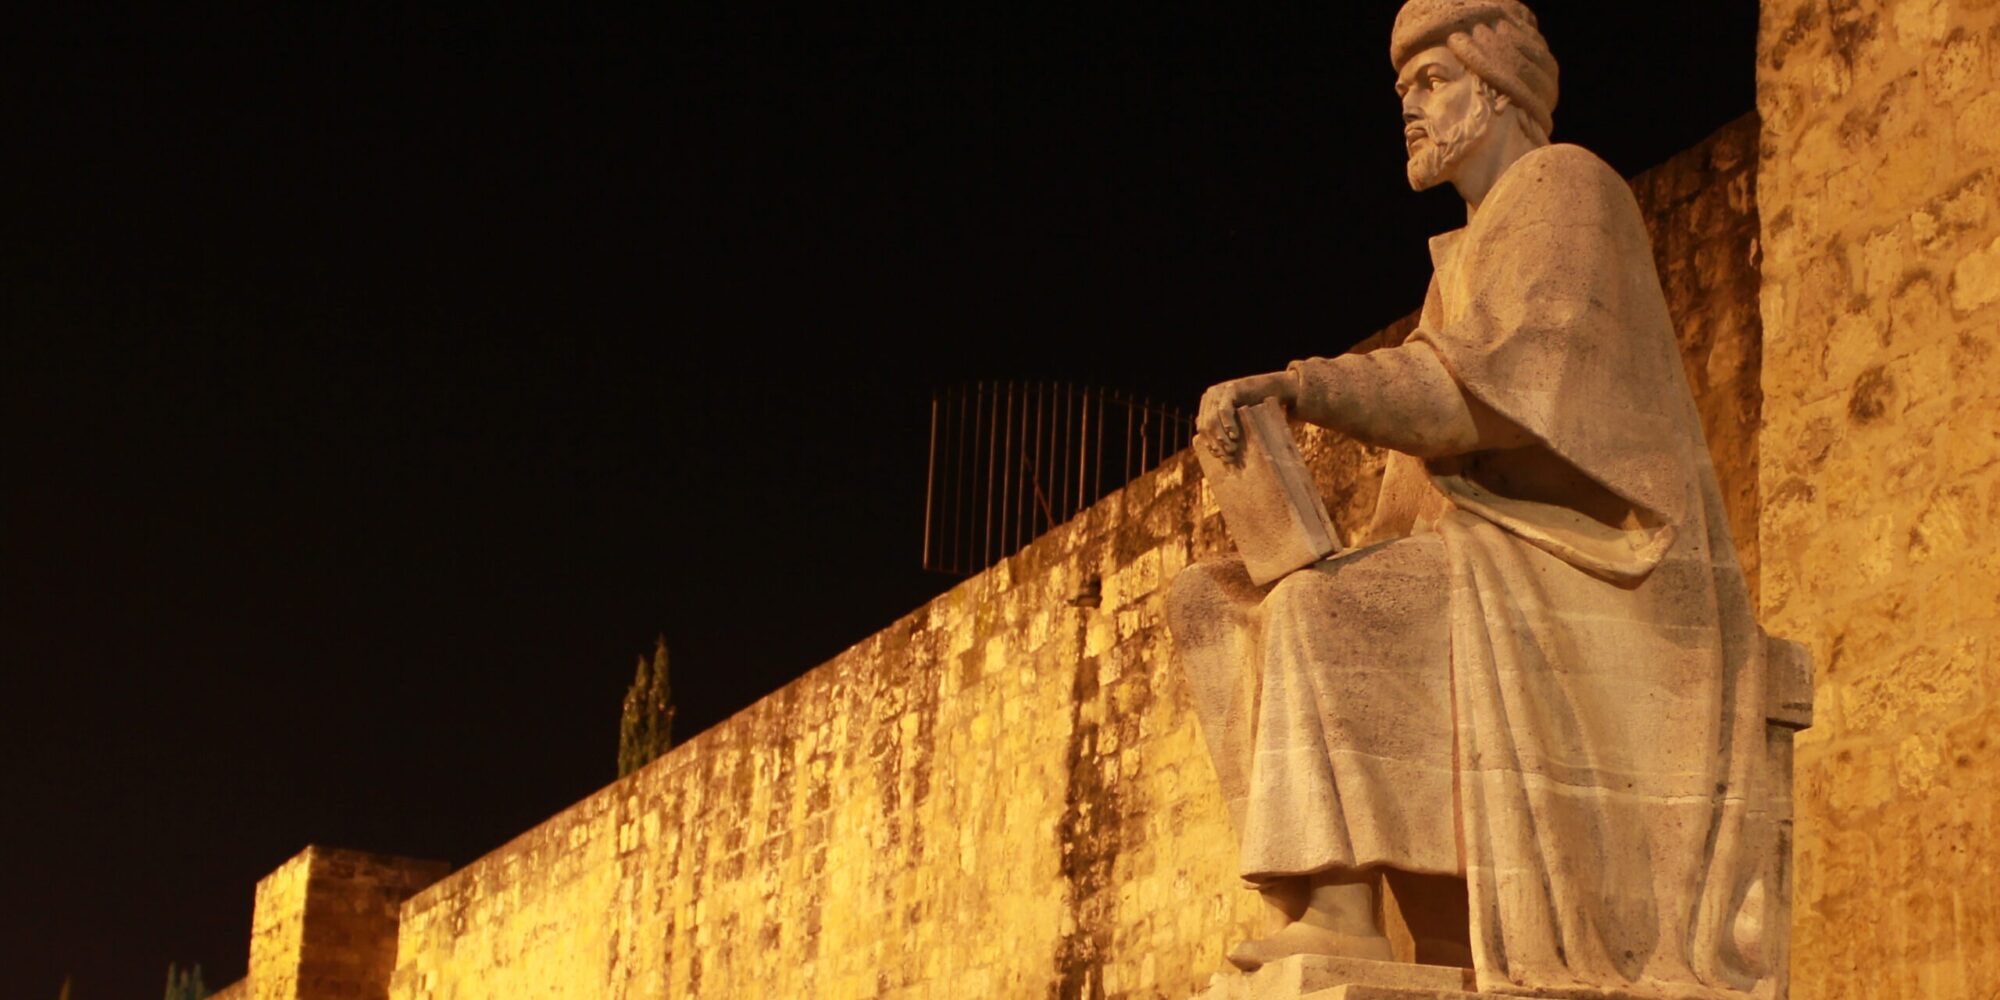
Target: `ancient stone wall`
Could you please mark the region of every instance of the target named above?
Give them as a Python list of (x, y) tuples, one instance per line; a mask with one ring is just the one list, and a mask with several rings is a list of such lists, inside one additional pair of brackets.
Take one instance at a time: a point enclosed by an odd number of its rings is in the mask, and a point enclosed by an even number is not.
[(1653, 237), (1656, 263), (1681, 343), (1685, 368), (1703, 423), (1742, 564), (1754, 594), (1758, 585), (1758, 429), (1763, 402), (1760, 374), (1762, 342), (1757, 264), (1759, 225), (1756, 201), (1756, 155), (1760, 124), (1750, 114), (1719, 131), (1707, 141), (1632, 181)]
[(2000, 4), (1991, 0), (1764, 0), (1759, 49), (1765, 416), (1760, 462), (1763, 617), (1773, 631), (1810, 643), (1817, 666), (1819, 720), (1798, 745), (1794, 995), (1802, 1000), (1926, 997), (1990, 999), (2000, 993), (2000, 715), (2000, 469)]
[(366, 1000), (385, 996), (394, 966), (401, 906), (413, 893), (447, 873), (446, 864), (310, 846), (257, 884), (249, 965), (247, 977), (222, 992), (248, 1000)]
[[(413, 898), (404, 908), (392, 996), (405, 1000), (501, 997), (1187, 997), (1207, 982), (1228, 943), (1257, 927), (1257, 897), (1233, 885), (1232, 838), (1161, 620), (1161, 586), (1192, 559), (1227, 545), (1192, 458), (1183, 453), (1028, 547), (783, 689)], [(1758, 332), (1749, 248), (1757, 228), (1748, 180), (1753, 123), (1741, 123), (1640, 182), (1662, 256), (1736, 524), (1753, 524)], [(1313, 431), (1305, 446), (1338, 521), (1354, 526), (1371, 507), (1382, 456)]]
[(245, 981), (251, 984), (250, 1000), (293, 1000), (297, 993), (297, 969), (303, 949), (307, 882), (311, 864), (310, 851), (292, 858), (258, 882), (255, 893), (248, 969)]
[[(529, 995), (589, 997), (884, 997), (1186, 994), (1219, 961), (1222, 934), (1254, 915), (1250, 894), (1229, 888), (1228, 856), (1203, 848), (1229, 836), (1216, 790), (1168, 659), (1157, 590), (1187, 559), (1200, 511), (1192, 461), (1185, 455), (808, 675), (414, 899), (404, 911), (401, 958), (392, 996), (413, 999)], [(1093, 577), (1099, 577), (1099, 607), (1071, 603)]]

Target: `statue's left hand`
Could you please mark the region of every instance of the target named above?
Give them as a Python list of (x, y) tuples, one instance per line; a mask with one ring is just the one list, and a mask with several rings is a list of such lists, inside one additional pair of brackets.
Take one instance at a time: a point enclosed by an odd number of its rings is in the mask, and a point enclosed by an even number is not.
[(1196, 417), (1196, 430), (1216, 455), (1231, 463), (1239, 460), (1242, 446), (1242, 430), (1237, 414), (1238, 407), (1253, 405), (1276, 397), (1290, 411), (1296, 404), (1297, 382), (1288, 371), (1245, 377), (1214, 385), (1203, 394)]

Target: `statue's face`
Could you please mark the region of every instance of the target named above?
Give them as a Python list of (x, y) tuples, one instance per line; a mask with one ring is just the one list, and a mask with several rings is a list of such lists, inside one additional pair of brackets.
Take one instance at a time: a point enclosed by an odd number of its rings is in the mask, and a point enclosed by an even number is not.
[(1408, 179), (1418, 192), (1451, 181), (1456, 171), (1490, 132), (1495, 110), (1492, 98), (1477, 76), (1442, 44), (1422, 51), (1407, 60), (1399, 73), (1396, 88), (1401, 99), (1408, 158)]

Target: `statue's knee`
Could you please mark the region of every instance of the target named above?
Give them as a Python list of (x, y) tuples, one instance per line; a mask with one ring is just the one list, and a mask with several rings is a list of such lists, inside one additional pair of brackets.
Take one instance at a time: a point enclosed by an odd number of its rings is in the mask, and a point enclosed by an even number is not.
[(1168, 583), (1165, 596), (1165, 609), (1170, 629), (1180, 631), (1180, 624), (1195, 622), (1240, 599), (1245, 587), (1254, 590), (1240, 559), (1211, 559), (1190, 565), (1174, 576)]
[(1204, 562), (1187, 566), (1169, 580), (1165, 594), (1166, 611), (1170, 620), (1181, 616), (1203, 601), (1203, 595), (1218, 589), (1217, 568), (1211, 563)]

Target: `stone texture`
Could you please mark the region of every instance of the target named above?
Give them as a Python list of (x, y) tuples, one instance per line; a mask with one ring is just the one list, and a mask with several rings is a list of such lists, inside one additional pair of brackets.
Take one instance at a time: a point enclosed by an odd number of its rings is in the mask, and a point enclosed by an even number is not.
[(1764, 0), (1760, 39), (1761, 172), (1765, 427), (1759, 446), (1763, 613), (1772, 630), (1807, 641), (1818, 669), (1821, 718), (1798, 744), (1794, 996), (1798, 998), (1990, 998), (2000, 993), (2000, 862), (1991, 846), (2000, 813), (2000, 543), (1989, 528), (2000, 518), (2000, 115), (1994, 59), (2000, 7), (1989, 0)]
[(395, 960), (400, 907), (414, 892), (447, 874), (448, 864), (310, 846), (257, 884), (249, 975), (231, 988), (250, 1000), (369, 1000), (386, 997)]
[[(924, 997), (946, 983), (965, 996), (1183, 994), (1221, 960), (1214, 929), (1255, 918), (1255, 896), (1223, 889), (1224, 867), (1181, 844), (1216, 837), (1226, 823), (1179, 688), (1169, 677), (1156, 590), (1197, 545), (1220, 538), (1213, 510), (1204, 511), (1191, 456), (1182, 455), (1005, 561), (738, 715), (413, 899), (404, 912), (398, 998), (538, 995), (555, 983), (569, 996), (705, 996)], [(1091, 575), (1102, 579), (1102, 606), (1076, 609), (1063, 600)]]
[[(1468, 199), (1494, 176), (1468, 226), (1430, 241), (1437, 272), (1420, 322), (1424, 340), (1363, 354), (1292, 362), (1290, 376), (1250, 375), (1209, 389), (1197, 425), (1205, 452), (1234, 442), (1226, 407), (1274, 394), (1302, 419), (1399, 452), (1368, 535), (1382, 544), (1298, 570), (1264, 591), (1255, 560), (1207, 560), (1177, 576), (1168, 599), (1169, 628), (1239, 841), (1239, 871), (1294, 921), (1228, 954), (1242, 968), (1297, 952), (1388, 957), (1387, 939), (1370, 931), (1370, 886), (1337, 884), (1377, 870), (1465, 877), (1470, 889), (1470, 946), (1483, 985), (1528, 988), (1592, 986), (1654, 996), (1782, 994), (1787, 921), (1783, 823), (1742, 822), (1720, 804), (1747, 801), (1751, 816), (1789, 815), (1790, 756), (1717, 751), (1766, 744), (1763, 648), (1642, 217), (1627, 183), (1584, 148), (1486, 141), (1448, 177)], [(1404, 116), (1456, 135), (1478, 103), (1437, 99), (1443, 110), (1424, 111), (1412, 86)], [(1464, 91), (1477, 80), (1439, 49), (1410, 62)], [(1232, 528), (1260, 513), (1224, 503)], [(1234, 481), (1212, 484), (1226, 502)]]
[(1223, 509), (1228, 530), (1254, 582), (1264, 584), (1319, 561), (1341, 548), (1341, 542), (1301, 457), (1283, 405), (1274, 399), (1237, 410), (1237, 420), (1244, 438), (1233, 462), (1201, 440), (1193, 450), (1201, 466), (1203, 478)]
[(1303, 997), (1319, 995), (1334, 988), (1358, 985), (1401, 991), (1417, 991), (1419, 996), (1464, 995), (1473, 988), (1471, 970), (1448, 967), (1321, 956), (1294, 956), (1266, 966), (1250, 974), (1220, 973), (1213, 977), (1210, 987), (1198, 995), (1196, 1000), (1299, 1000)]
[[(1468, 970), (1326, 957), (1295, 957), (1275, 963), (1251, 975), (1217, 974), (1209, 987), (1193, 1000), (1471, 1000), (1520, 996), (1475, 990)], [(1617, 996), (1599, 994), (1592, 1000), (1628, 1000)]]
[(1705, 142), (1631, 181), (1652, 237), (1654, 253), (1713, 464), (1722, 487), (1732, 536), (1754, 599), (1758, 589), (1759, 545), (1758, 425), (1762, 417), (1762, 333), (1757, 265), (1759, 228), (1756, 197), (1758, 118), (1751, 114), (1723, 128)]
[[(1759, 114), (1636, 181), (1740, 550), (1772, 631), (1809, 640), (1822, 695), (1819, 721), (1799, 746), (1794, 995), (1802, 999), (2000, 996), (2000, 874), (1992, 833), (2000, 828), (2000, 547), (1989, 527), (2000, 520), (2000, 307), (1990, 295), (2000, 208), (1993, 93), (2000, 89), (2000, 4), (1990, 0), (1763, 0), (1756, 87)], [(950, 988), (960, 996), (1181, 997), (1197, 991), (1220, 961), (1220, 940), (1256, 920), (1251, 894), (1210, 894), (1220, 870), (1202, 846), (1228, 833), (1204, 758), (1158, 644), (1158, 581), (1221, 540), (1212, 507), (1178, 459), (1095, 510), (629, 779), (588, 798), (406, 904), (394, 996), (925, 996)], [(1373, 504), (1382, 455), (1309, 433), (1306, 451), (1337, 522), (1353, 526)], [(299, 949), (304, 928), (296, 860), (260, 884), (252, 969)], [(1103, 574), (1107, 606), (1086, 616), (1064, 606), (1068, 585)], [(1378, 988), (1344, 988), (1350, 1000), (1394, 997)], [(1399, 343), (1406, 321), (1371, 342)]]
[[(1188, 455), (1177, 456), (1069, 523), (639, 772), (595, 794), (412, 898), (403, 908), (395, 998), (773, 996), (921, 998), (948, 988), (961, 996), (1186, 997), (1221, 967), (1224, 944), (1260, 927), (1256, 894), (1225, 888), (1231, 864), (1209, 847), (1232, 836), (1183, 687), (1168, 658), (1159, 587), (1194, 557), (1227, 545), (1217, 511)], [(1637, 184), (1676, 192), (1665, 206), (1643, 200), (1656, 246), (1709, 244), (1738, 228), (1754, 206), (1721, 198), (1695, 213), (1700, 190), (1746, 171), (1747, 159), (1698, 150), (1660, 169), (1692, 176)], [(1309, 428), (1300, 444), (1335, 522), (1350, 531), (1373, 510), (1384, 454)], [(1711, 278), (1667, 289), (1673, 310), (1727, 312), (1748, 255), (1710, 254)], [(1754, 374), (1760, 352), (1752, 296), (1688, 360), (1706, 367), (1713, 352), (1733, 353)], [(1711, 448), (1740, 447), (1756, 423), (1731, 416), (1709, 432)], [(1065, 603), (1091, 575), (1102, 579), (1103, 605), (1091, 611)], [(1734, 524), (1744, 495), (1723, 471)], [(1373, 339), (1371, 347), (1400, 341), (1407, 321)], [(1676, 237), (1669, 227), (1700, 224), (1702, 232)]]
[(1482, 998), (1500, 998), (1513, 995), (1482, 992), (1477, 993), (1449, 990), (1412, 989), (1362, 985), (1341, 985), (1310, 994), (1305, 1000), (1478, 1000)]
[(250, 995), (254, 1000), (290, 1000), (298, 996), (298, 973), (303, 951), (307, 887), (311, 864), (309, 850), (292, 858), (257, 883), (248, 970), (245, 980), (251, 984)]

